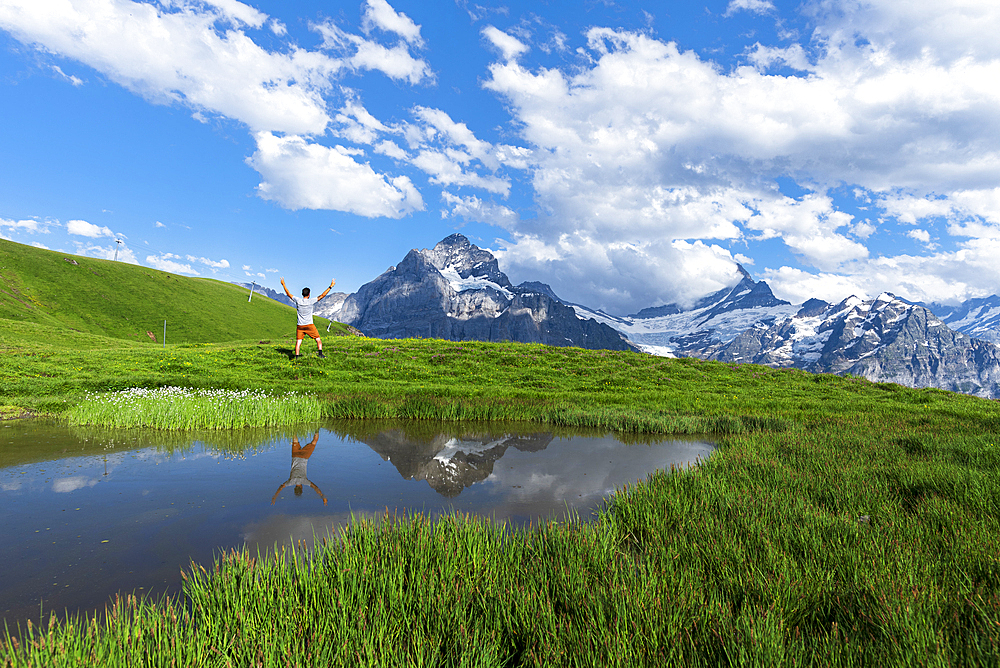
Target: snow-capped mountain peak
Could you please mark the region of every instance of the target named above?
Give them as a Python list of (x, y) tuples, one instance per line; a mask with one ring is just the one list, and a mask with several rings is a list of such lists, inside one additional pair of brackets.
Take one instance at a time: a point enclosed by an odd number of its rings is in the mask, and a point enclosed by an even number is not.
[[(463, 285), (460, 281), (472, 278), (479, 278), (498, 286), (498, 289), (508, 289), (512, 287), (506, 275), (500, 271), (497, 260), (491, 253), (472, 244), (464, 235), (454, 234), (437, 243), (434, 248), (417, 251), (432, 265), (453, 282)], [(457, 276), (454, 282), (449, 276)], [(462, 289), (475, 289), (467, 286)]]
[(630, 340), (649, 352), (667, 356), (686, 355), (705, 356), (732, 340), (742, 332), (759, 324), (768, 324), (795, 314), (799, 308), (775, 297), (766, 282), (754, 282), (747, 271), (739, 266), (741, 280), (735, 286), (721, 290), (698, 301), (692, 308), (686, 309), (676, 304), (672, 304), (644, 309), (635, 315), (619, 317), (578, 305), (572, 305), (580, 318), (591, 318), (615, 328), (627, 335)]
[(818, 373), (849, 373), (872, 380), (893, 382), (913, 387), (937, 387), (992, 398), (1000, 396), (1000, 348), (953, 331), (924, 307), (907, 302), (889, 293), (882, 293), (870, 301), (851, 297), (837, 305), (821, 309), (802, 309), (794, 315), (771, 325), (746, 330), (726, 345), (710, 353), (707, 357), (728, 362), (749, 362), (776, 367), (795, 367)]
[(336, 319), (354, 326), (367, 335), (383, 338), (431, 337), (455, 340), (514, 341), (539, 342), (553, 345), (626, 350), (635, 348), (619, 332), (598, 322), (578, 319), (571, 308), (556, 298), (549, 287), (541, 283), (515, 287), (499, 269), (497, 261), (490, 252), (477, 247), (461, 234), (453, 234), (429, 249), (411, 250), (401, 262), (348, 297)]

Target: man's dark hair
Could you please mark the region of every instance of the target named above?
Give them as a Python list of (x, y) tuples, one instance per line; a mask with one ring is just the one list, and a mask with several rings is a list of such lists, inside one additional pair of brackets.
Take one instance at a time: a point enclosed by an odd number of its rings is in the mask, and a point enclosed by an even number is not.
[(302, 296), (308, 298), (310, 294), (310, 288), (306, 287), (302, 289)]

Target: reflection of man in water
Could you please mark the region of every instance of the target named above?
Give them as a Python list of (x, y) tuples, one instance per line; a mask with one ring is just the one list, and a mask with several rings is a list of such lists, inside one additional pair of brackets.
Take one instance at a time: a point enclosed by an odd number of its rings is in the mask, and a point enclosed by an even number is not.
[(292, 440), (292, 460), (290, 478), (280, 486), (272, 498), (272, 506), (282, 490), (289, 484), (294, 484), (294, 492), (296, 496), (301, 496), (303, 489), (303, 484), (308, 484), (323, 500), (324, 505), (327, 505), (327, 499), (316, 485), (308, 480), (306, 473), (308, 460), (317, 445), (319, 434), (318, 431), (313, 439), (305, 448), (301, 448), (296, 435)]

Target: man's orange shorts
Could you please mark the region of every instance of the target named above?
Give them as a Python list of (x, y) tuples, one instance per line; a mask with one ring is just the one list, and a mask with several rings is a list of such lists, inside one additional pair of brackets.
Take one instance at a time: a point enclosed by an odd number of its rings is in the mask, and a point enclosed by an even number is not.
[(314, 339), (320, 339), (320, 334), (314, 323), (308, 325), (297, 325), (296, 334), (296, 340), (302, 340), (307, 335)]

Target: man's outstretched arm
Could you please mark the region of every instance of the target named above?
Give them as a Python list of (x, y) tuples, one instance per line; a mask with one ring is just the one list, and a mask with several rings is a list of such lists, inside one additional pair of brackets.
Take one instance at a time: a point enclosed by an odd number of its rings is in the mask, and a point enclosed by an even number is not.
[(272, 506), (275, 502), (278, 496), (284, 487), (288, 484), (288, 481), (287, 481), (281, 485), (277, 490), (273, 496), (271, 500), (271, 501)]
[(321, 300), (326, 296), (327, 296), (330, 291), (334, 286), (335, 284), (335, 280), (332, 280), (330, 285), (322, 294), (317, 297), (317, 301)]
[(318, 486), (311, 482), (308, 482), (314, 491), (322, 498), (324, 505), (327, 505), (327, 499)]
[(290, 299), (294, 301), (294, 297), (293, 296), (288, 289), (284, 281), (283, 277), (279, 280), (281, 280), (281, 284), (286, 294), (289, 298)]

